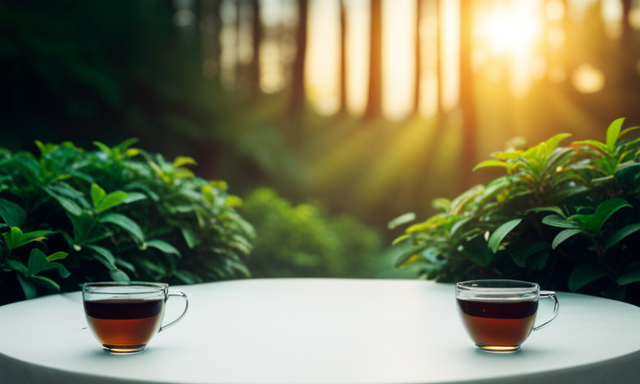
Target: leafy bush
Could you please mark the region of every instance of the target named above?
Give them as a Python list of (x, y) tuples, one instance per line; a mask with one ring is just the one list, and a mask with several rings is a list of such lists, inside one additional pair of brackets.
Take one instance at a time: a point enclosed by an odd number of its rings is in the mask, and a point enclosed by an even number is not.
[(39, 159), (29, 152), (11, 153), (5, 150), (0, 153), (0, 218), (5, 222), (0, 224), (0, 286), (12, 295), (0, 297), (0, 303), (35, 297), (40, 292), (77, 290), (80, 283), (99, 280), (125, 281), (131, 279), (177, 283), (193, 283), (247, 276), (249, 272), (240, 259), (250, 252), (253, 229), (234, 209), (242, 204), (240, 198), (227, 194), (226, 182), (207, 181), (197, 177), (186, 166), (197, 164), (192, 158), (180, 157), (169, 163), (161, 156), (130, 147), (136, 140), (130, 139), (112, 148), (95, 141), (98, 151), (86, 151), (68, 142), (60, 144), (44, 144), (36, 142), (40, 151)]
[[(412, 226), (393, 243), (411, 243), (411, 248), (397, 259), (396, 266), (420, 265), (420, 274), (429, 279), (450, 282), (480, 278), (509, 278), (535, 281), (552, 289), (576, 291), (640, 303), (640, 145), (640, 139), (625, 141), (621, 139), (639, 126), (621, 130), (623, 119), (617, 119), (609, 126), (605, 143), (594, 140), (577, 141), (566, 147), (558, 146), (570, 134), (560, 134), (527, 150), (510, 150), (492, 154), (493, 159), (482, 162), (475, 168), (502, 167), (508, 173), (484, 186), (479, 184), (453, 200), (437, 199), (433, 204), (444, 211), (423, 222)], [(389, 224), (393, 227), (411, 220), (412, 215), (404, 215)]]
[(254, 277), (367, 277), (372, 274), (371, 265), (376, 264), (376, 257), (380, 256), (381, 248), (381, 240), (378, 234), (350, 216), (330, 217), (318, 204), (301, 204), (293, 206), (270, 188), (259, 188), (246, 198), (242, 210), (243, 216), (255, 227), (257, 235), (252, 253), (246, 262)]

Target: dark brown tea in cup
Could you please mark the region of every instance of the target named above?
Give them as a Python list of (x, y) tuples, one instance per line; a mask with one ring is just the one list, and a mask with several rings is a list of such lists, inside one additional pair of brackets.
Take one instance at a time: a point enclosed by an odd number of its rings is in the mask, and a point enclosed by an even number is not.
[(148, 300), (132, 299), (114, 300), (92, 300), (84, 302), (86, 316), (89, 325), (100, 342), (106, 347), (112, 349), (124, 348), (131, 349), (140, 349), (147, 345), (153, 336), (159, 331), (163, 317), (164, 309), (164, 300)]
[(488, 302), (457, 299), (461, 319), (471, 338), (476, 344), (494, 346), (519, 346), (527, 339), (533, 328), (538, 304), (538, 300), (518, 301)]
[[(511, 280), (474, 280), (456, 283), (456, 300), (460, 319), (470, 338), (478, 349), (488, 352), (501, 353), (518, 352), (522, 343), (528, 338), (532, 331), (536, 331), (548, 325), (558, 315), (559, 305), (555, 293), (551, 291), (541, 291), (539, 285), (535, 283)], [(534, 326), (540, 298), (547, 298), (553, 300), (554, 306), (552, 318), (539, 326)]]
[[(94, 282), (83, 284), (83, 299), (85, 315), (90, 329), (106, 351), (112, 354), (131, 354), (143, 351), (155, 335), (172, 326), (182, 319), (188, 310), (188, 300), (185, 293), (178, 291), (168, 291), (168, 285), (163, 283), (139, 282)], [(177, 319), (170, 323), (162, 326), (166, 300), (171, 296), (180, 296), (186, 301), (183, 313)]]

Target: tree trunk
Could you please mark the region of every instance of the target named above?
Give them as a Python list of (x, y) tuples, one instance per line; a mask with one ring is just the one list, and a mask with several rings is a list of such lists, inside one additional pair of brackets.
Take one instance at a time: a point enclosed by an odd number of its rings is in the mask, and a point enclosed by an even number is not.
[(460, 1), (460, 8), (460, 97), (460, 103), (463, 115), (461, 167), (461, 173), (463, 182), (463, 186), (466, 190), (474, 184), (472, 180), (471, 173), (476, 161), (476, 121), (474, 99), (473, 74), (471, 57), (472, 49), (472, 3), (469, 1)]
[(421, 64), (422, 66), (421, 53), (422, 52), (421, 45), (422, 41), (421, 36), (422, 5), (423, 0), (416, 0), (416, 17), (415, 21), (416, 25), (415, 34), (415, 77), (414, 100), (413, 110), (414, 114), (419, 114), (420, 107), (421, 73)]
[(346, 41), (346, 12), (344, 0), (339, 0), (340, 12), (340, 72), (339, 107), (339, 111), (343, 113), (346, 112), (347, 106), (347, 61), (346, 54), (347, 56)]
[(371, 4), (370, 43), (369, 81), (368, 100), (364, 116), (365, 120), (371, 120), (381, 116), (382, 78), (382, 27), (381, 0), (371, 0)]
[(261, 77), (260, 62), (260, 48), (262, 40), (262, 26), (260, 14), (260, 4), (259, 0), (251, 0), (250, 4), (252, 12), (251, 14), (252, 20), (252, 48), (253, 54), (248, 74), (249, 78), (250, 96), (255, 99), (261, 94), (260, 81)]
[(292, 70), (292, 90), (290, 107), (292, 112), (298, 114), (304, 110), (305, 102), (305, 94), (304, 73), (306, 57), (307, 35), (308, 4), (308, 0), (298, 0), (298, 23), (296, 37), (296, 52)]

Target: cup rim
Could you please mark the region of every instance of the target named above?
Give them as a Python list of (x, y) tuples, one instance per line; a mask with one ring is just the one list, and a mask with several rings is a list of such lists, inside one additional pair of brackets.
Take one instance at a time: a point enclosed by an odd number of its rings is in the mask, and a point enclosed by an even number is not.
[[(164, 292), (168, 288), (168, 284), (164, 283), (134, 281), (126, 282), (88, 282), (82, 284), (82, 291), (86, 293), (101, 294), (133, 295), (138, 295), (148, 293)], [(120, 287), (142, 287), (144, 288), (129, 292), (116, 289)], [(112, 291), (108, 288), (117, 288)]]
[[(485, 291), (485, 292), (513, 290), (519, 291), (538, 290), (540, 289), (539, 284), (532, 282), (518, 280), (504, 279), (478, 279), (474, 280), (469, 280), (456, 283), (456, 288), (460, 290), (475, 291)], [(493, 282), (498, 286), (490, 286)], [(481, 285), (490, 285), (488, 286), (479, 286)]]

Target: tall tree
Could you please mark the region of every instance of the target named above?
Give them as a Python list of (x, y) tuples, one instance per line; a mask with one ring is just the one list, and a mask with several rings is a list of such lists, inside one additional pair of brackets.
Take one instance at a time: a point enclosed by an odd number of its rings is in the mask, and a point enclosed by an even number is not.
[(306, 58), (307, 38), (308, 8), (308, 0), (297, 0), (298, 12), (298, 21), (296, 37), (296, 52), (292, 68), (292, 90), (290, 106), (292, 112), (297, 113), (303, 111), (305, 104), (305, 96), (304, 71)]
[(473, 185), (473, 181), (471, 180), (470, 173), (476, 162), (476, 117), (474, 101), (474, 94), (473, 73), (471, 56), (472, 52), (472, 1), (460, 1), (460, 73), (459, 77), (460, 89), (460, 103), (463, 115), (462, 142), (462, 150), (461, 159), (463, 187), (466, 189)]
[(340, 14), (340, 77), (339, 81), (340, 85), (339, 94), (339, 108), (340, 112), (345, 112), (347, 103), (347, 60), (346, 24), (347, 26), (346, 17), (346, 12), (344, 0), (339, 0)]
[(421, 56), (422, 51), (421, 47), (422, 43), (421, 32), (422, 10), (422, 0), (415, 0), (416, 5), (415, 32), (415, 44), (414, 48), (415, 60), (415, 80), (413, 113), (417, 114), (419, 113), (420, 105), (421, 75), (422, 71), (421, 70), (422, 63)]
[(242, 41), (241, 37), (243, 29), (243, 18), (244, 0), (235, 0), (236, 4), (236, 10), (235, 41), (236, 45), (235, 50), (236, 57), (235, 58), (235, 77), (236, 89), (243, 89), (244, 87), (243, 74), (244, 76), (243, 64), (241, 55), (242, 49)]
[(381, 116), (382, 80), (382, 23), (381, 0), (371, 0), (370, 15), (370, 47), (368, 99), (364, 117), (367, 121)]
[(260, 13), (260, 4), (259, 0), (250, 0), (252, 24), (252, 60), (249, 66), (248, 71), (250, 95), (253, 99), (259, 96), (261, 92), (260, 83), (261, 75), (260, 52), (260, 48), (262, 40), (263, 31)]

